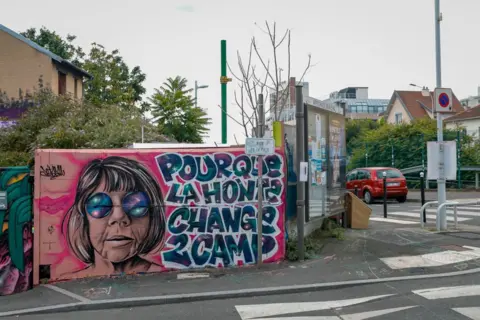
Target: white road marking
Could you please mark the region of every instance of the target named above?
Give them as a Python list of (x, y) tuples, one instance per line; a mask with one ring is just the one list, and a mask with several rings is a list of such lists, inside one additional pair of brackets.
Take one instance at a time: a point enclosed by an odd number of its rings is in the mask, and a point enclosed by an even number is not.
[(406, 225), (413, 224), (418, 224), (419, 222), (410, 221), (406, 220), (400, 220), (388, 218), (378, 217), (370, 217), (369, 220), (382, 222), (389, 223), (393, 223)]
[(285, 319), (292, 320), (364, 320), (389, 314), (409, 309), (419, 306), (405, 306), (407, 307), (389, 308), (391, 309), (376, 310), (358, 313), (338, 316), (305, 316), (291, 317), (293, 316), (285, 317), (281, 317), (255, 318), (251, 320), (287, 320)]
[(464, 316), (469, 318), (473, 320), (480, 320), (480, 307), (471, 307), (467, 308), (453, 308), (451, 309), (463, 315)]
[[(379, 258), (392, 269), (401, 269), (419, 267), (432, 267), (453, 264), (478, 259), (480, 258), (480, 248), (476, 248), (468, 251), (453, 251), (449, 250), (441, 252), (427, 254), (414, 256), (402, 256), (383, 258)], [(470, 247), (469, 249), (475, 247)]]
[(181, 273), (177, 275), (177, 279), (180, 280), (193, 279), (204, 278), (208, 278), (211, 276), (207, 273)]
[(82, 302), (91, 302), (91, 300), (82, 296), (76, 294), (66, 290), (53, 285), (45, 284), (46, 285), (42, 285), (45, 287), (60, 293)]
[(412, 291), (413, 293), (421, 296), (429, 300), (443, 299), (460, 297), (464, 297), (480, 295), (480, 285), (468, 285), (464, 286), (442, 287), (426, 289)]
[(405, 306), (407, 307), (402, 307), (394, 308), (379, 310), (369, 311), (360, 313), (345, 315), (340, 315), (342, 316), (337, 319), (350, 320), (363, 320), (381, 316), (384, 315), (417, 307), (418, 306)]
[[(472, 216), (476, 217), (480, 217), (480, 212), (464, 211), (457, 210), (457, 215)], [(426, 211), (427, 213), (431, 213), (436, 214), (436, 210), (431, 210), (431, 209)], [(447, 213), (448, 215), (452, 215), (453, 217), (454, 211), (452, 210), (448, 210)], [(420, 208), (419, 210), (414, 210), (420, 212)]]
[[(406, 212), (390, 212), (389, 215), (395, 215), (409, 217), (420, 219), (420, 213)], [(428, 214), (425, 216), (429, 219), (436, 219), (436, 214)], [(458, 222), (471, 220), (471, 218), (466, 218), (458, 217), (458, 219), (456, 220), (460, 221)], [(454, 221), (454, 217), (452, 216), (447, 216), (447, 220), (450, 221)]]
[(382, 295), (365, 297), (352, 299), (327, 301), (309, 302), (278, 303), (253, 305), (243, 305), (235, 307), (242, 320), (253, 319), (260, 319), (268, 317), (288, 314), (315, 311), (326, 310), (336, 308), (349, 306), (363, 303), (384, 298), (395, 295), (393, 294)]
[(292, 317), (284, 318), (286, 317), (262, 318), (256, 318), (253, 320), (340, 320), (342, 319), (336, 316), (299, 316), (297, 317)]

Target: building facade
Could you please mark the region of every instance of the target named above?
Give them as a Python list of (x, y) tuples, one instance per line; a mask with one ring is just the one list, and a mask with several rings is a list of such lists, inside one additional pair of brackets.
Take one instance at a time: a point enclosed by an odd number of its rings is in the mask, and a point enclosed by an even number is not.
[[(432, 109), (434, 92), (430, 92), (430, 95), (424, 96), (421, 91), (401, 91), (395, 90), (391, 98), (386, 112), (384, 116), (387, 122), (391, 124), (407, 124), (416, 119), (420, 119), (426, 117), (433, 118), (434, 116)], [(456, 96), (453, 93), (453, 111), (455, 114), (464, 110)]]
[(83, 97), (84, 81), (93, 78), (87, 72), (79, 68), (68, 61), (56, 55), (23, 36), (0, 24), (0, 104), (8, 104), (14, 101), (23, 100), (31, 94), (42, 85), (50, 88), (56, 94), (70, 94), (72, 97), (80, 99)]
[(479, 85), (477, 95), (475, 96), (470, 96), (467, 98), (460, 100), (460, 101), (462, 105), (465, 109), (472, 108), (477, 106), (480, 105), (480, 87)]
[(323, 102), (339, 104), (337, 103), (341, 103), (345, 104), (346, 112), (346, 119), (367, 119), (378, 120), (383, 114), (386, 111), (389, 101), (388, 99), (373, 99), (369, 98), (368, 87), (348, 87), (331, 93), (329, 98)]
[(480, 138), (480, 104), (475, 107), (469, 108), (464, 111), (457, 114), (444, 120), (447, 128), (455, 130), (458, 129), (464, 129), (465, 133), (475, 138)]

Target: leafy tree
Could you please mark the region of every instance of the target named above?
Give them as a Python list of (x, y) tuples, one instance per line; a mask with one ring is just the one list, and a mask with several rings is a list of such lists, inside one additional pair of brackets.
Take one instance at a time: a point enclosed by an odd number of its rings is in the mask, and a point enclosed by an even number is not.
[(85, 54), (82, 49), (78, 46), (74, 45), (73, 43), (76, 38), (76, 36), (68, 34), (65, 39), (64, 39), (54, 31), (49, 30), (43, 26), (38, 30), (35, 28), (30, 28), (20, 34), (22, 35), (38, 44), (64, 59), (68, 60), (78, 65), (80, 64)]
[(146, 79), (146, 75), (142, 71), (138, 65), (130, 69), (126, 63), (120, 55), (118, 50), (108, 51), (100, 44), (93, 43), (90, 51), (86, 55), (81, 48), (73, 44), (76, 37), (68, 34), (65, 40), (55, 32), (42, 27), (38, 32), (34, 27), (21, 34), (63, 58), (71, 61), (89, 73), (93, 76), (93, 80), (87, 82), (85, 93), (85, 99), (97, 105), (105, 104), (110, 105), (112, 104), (130, 108), (142, 101), (142, 95), (145, 94), (146, 90), (143, 84)]
[(85, 94), (85, 98), (89, 101), (95, 104), (113, 104), (125, 107), (130, 107), (142, 100), (142, 96), (146, 91), (142, 84), (146, 79), (146, 75), (141, 71), (140, 67), (137, 66), (130, 70), (119, 54), (118, 49), (108, 53), (103, 46), (94, 42), (88, 56), (81, 66), (93, 76), (93, 80), (87, 82), (87, 86)]
[(358, 119), (360, 120), (347, 120), (345, 128), (346, 132), (347, 153), (350, 154), (354, 148), (358, 146), (360, 138), (369, 130), (375, 130), (384, 124), (383, 122), (370, 120)]
[[(426, 145), (428, 141), (436, 141), (437, 137), (436, 121), (428, 118), (423, 118), (415, 121), (409, 124), (396, 125), (388, 124), (380, 125), (375, 129), (371, 129), (365, 124), (359, 126), (365, 126), (363, 130), (359, 130), (354, 124), (347, 124), (347, 128), (353, 126), (346, 130), (351, 132), (350, 147), (352, 148), (351, 157), (348, 166), (349, 170), (368, 165), (369, 167), (380, 166), (392, 166), (392, 147), (393, 147), (395, 167), (400, 168), (405, 168), (422, 165), (422, 155), (425, 166), (427, 163), (427, 158)], [(460, 165), (475, 165), (480, 163), (480, 140), (474, 141), (471, 136), (461, 135), (460, 144)], [(444, 129), (444, 141), (451, 141), (457, 139), (457, 130)], [(474, 178), (471, 173), (462, 173), (462, 180), (473, 180)], [(366, 155), (368, 152), (368, 163), (366, 163)]]
[[(100, 106), (85, 102), (76, 101), (67, 97), (54, 95), (49, 89), (44, 89), (34, 94), (35, 105), (28, 109), (16, 126), (5, 128), (0, 128), (0, 150), (2, 157), (1, 166), (26, 165), (26, 159), (33, 159), (33, 153), (36, 148), (123, 148), (134, 142), (139, 142), (141, 138), (142, 117), (138, 109), (126, 109), (118, 106), (106, 105)], [(170, 142), (174, 140), (159, 133), (156, 127), (148, 123), (144, 125), (144, 142)]]
[(195, 102), (191, 95), (192, 89), (187, 89), (187, 80), (179, 76), (173, 78), (169, 78), (159, 89), (155, 89), (155, 92), (150, 99), (152, 114), (160, 132), (173, 137), (180, 142), (202, 143), (203, 139), (203, 135), (207, 133), (210, 120), (202, 109), (194, 106)]

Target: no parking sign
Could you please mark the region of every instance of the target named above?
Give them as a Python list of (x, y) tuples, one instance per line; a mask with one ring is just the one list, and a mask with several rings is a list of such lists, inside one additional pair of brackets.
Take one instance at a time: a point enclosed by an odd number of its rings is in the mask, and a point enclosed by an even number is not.
[(435, 91), (435, 112), (444, 113), (449, 113), (454, 112), (453, 109), (453, 97), (452, 90), (449, 88), (436, 88)]

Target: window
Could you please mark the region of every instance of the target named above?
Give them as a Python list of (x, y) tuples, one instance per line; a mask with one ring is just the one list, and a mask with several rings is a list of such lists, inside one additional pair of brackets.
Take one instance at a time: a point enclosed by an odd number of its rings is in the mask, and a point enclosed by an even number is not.
[(358, 170), (357, 179), (358, 180), (364, 180), (366, 178), (365, 173), (365, 171), (360, 170), (359, 172)]
[(66, 94), (66, 74), (63, 73), (59, 71), (58, 74), (58, 93), (59, 95), (63, 95)]
[(389, 178), (402, 178), (403, 176), (400, 171), (391, 169), (386, 169), (388, 170), (380, 170), (376, 171), (377, 178), (382, 179), (383, 179), (383, 172), (386, 171), (387, 175), (386, 177)]
[(350, 181), (348, 182), (356, 180), (357, 176), (357, 171), (355, 171), (351, 172), (351, 173), (347, 175), (347, 181)]
[(366, 180), (370, 179), (370, 173), (368, 171), (364, 170), (359, 170), (357, 176), (357, 180)]
[(403, 119), (402, 118), (402, 114), (400, 113), (396, 113), (395, 116), (395, 123), (397, 124), (401, 124)]
[(78, 97), (78, 79), (76, 78), (74, 78), (74, 98), (77, 99)]

